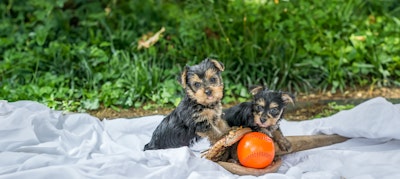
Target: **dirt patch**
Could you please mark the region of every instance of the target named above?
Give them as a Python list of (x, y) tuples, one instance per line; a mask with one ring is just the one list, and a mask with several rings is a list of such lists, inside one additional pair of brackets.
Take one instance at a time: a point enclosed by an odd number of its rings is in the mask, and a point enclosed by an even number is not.
[(93, 111), (89, 111), (90, 114), (99, 118), (100, 119), (106, 119), (125, 118), (131, 118), (144, 116), (155, 115), (165, 115), (169, 113), (174, 109), (172, 108), (163, 108), (157, 109), (145, 110), (141, 108), (139, 108), (119, 109), (118, 111), (111, 108), (103, 108), (103, 107), (98, 110)]
[[(347, 90), (343, 92), (340, 92), (333, 94), (329, 92), (325, 92), (306, 94), (296, 94), (296, 105), (289, 107), (284, 117), (289, 120), (304, 120), (311, 119), (327, 110), (332, 110), (328, 104), (334, 102), (340, 104), (352, 104), (356, 105), (369, 99), (380, 96), (390, 100), (395, 103), (400, 103), (400, 88), (380, 88), (373, 88), (353, 90), (354, 89)], [(146, 110), (139, 108), (119, 109), (119, 111), (109, 108), (102, 108), (95, 111), (89, 111), (90, 114), (97, 117), (101, 119), (130, 118), (153, 115), (166, 115), (171, 112), (174, 108), (162, 108), (156, 109)], [(233, 104), (224, 105), (224, 107), (232, 106)]]
[(400, 88), (389, 88), (383, 87), (381, 88), (377, 88), (357, 89), (347, 90), (343, 92), (333, 94), (329, 92), (324, 93), (302, 94), (297, 95), (297, 101), (296, 106), (290, 107), (286, 114), (285, 118), (289, 120), (305, 120), (314, 118), (318, 115), (323, 114), (327, 112), (331, 115), (339, 110), (333, 109), (329, 104), (333, 103), (344, 106), (349, 105), (357, 105), (367, 100), (377, 97), (383, 97), (394, 103), (400, 103)]

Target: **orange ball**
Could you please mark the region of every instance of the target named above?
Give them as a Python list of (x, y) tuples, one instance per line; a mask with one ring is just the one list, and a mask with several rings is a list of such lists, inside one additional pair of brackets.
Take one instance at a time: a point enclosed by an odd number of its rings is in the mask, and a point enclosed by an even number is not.
[(263, 133), (257, 132), (251, 132), (243, 136), (239, 143), (237, 147), (237, 152), (239, 161), (242, 165), (247, 167), (261, 169), (259, 168), (264, 168), (271, 164), (274, 158), (275, 154), (275, 149), (273, 140), (270, 137)]

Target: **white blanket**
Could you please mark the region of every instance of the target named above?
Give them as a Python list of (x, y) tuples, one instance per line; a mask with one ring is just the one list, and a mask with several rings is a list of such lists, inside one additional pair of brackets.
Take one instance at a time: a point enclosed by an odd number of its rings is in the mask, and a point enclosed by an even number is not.
[[(209, 143), (204, 139), (191, 148), (185, 147), (173, 149), (149, 151), (143, 152), (143, 146), (149, 141), (153, 131), (160, 122), (164, 116), (150, 116), (132, 119), (99, 120), (94, 117), (84, 113), (64, 114), (60, 111), (54, 111), (38, 103), (29, 101), (21, 101), (10, 103), (6, 101), (0, 101), (0, 178), (56, 178), (60, 179), (83, 178), (166, 178), (170, 179), (181, 178), (257, 178), (252, 176), (238, 176), (230, 173), (215, 163), (199, 157), (199, 152), (209, 147)], [(283, 159), (283, 164), (277, 173), (264, 175), (258, 178), (380, 178), (400, 178), (400, 105), (394, 105), (383, 98), (375, 98), (357, 106), (350, 110), (341, 112), (330, 117), (300, 122), (294, 122), (282, 121), (281, 126), (285, 135), (300, 135), (321, 133), (328, 134), (336, 134), (353, 138), (342, 143), (287, 155)]]

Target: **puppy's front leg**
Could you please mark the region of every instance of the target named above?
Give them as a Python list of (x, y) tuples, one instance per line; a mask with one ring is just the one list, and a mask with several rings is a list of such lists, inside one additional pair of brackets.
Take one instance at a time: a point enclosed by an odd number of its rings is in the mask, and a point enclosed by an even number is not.
[(273, 133), (271, 132), (272, 131), (266, 128), (259, 128), (255, 130), (263, 133), (267, 135), (271, 138), (273, 139)]
[(278, 145), (281, 150), (289, 152), (291, 151), (291, 144), (289, 140), (283, 136), (283, 135), (279, 127), (277, 129), (273, 131), (273, 139)]

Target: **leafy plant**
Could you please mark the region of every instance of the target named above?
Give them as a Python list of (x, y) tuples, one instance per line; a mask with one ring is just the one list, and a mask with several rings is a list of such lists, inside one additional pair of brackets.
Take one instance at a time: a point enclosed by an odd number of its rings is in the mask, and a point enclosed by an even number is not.
[[(327, 90), (334, 92), (347, 88), (364, 87), (372, 84), (378, 86), (400, 86), (400, 66), (400, 4), (397, 0), (375, 1), (371, 0), (333, 1), (246, 1), (239, 0), (225, 1), (178, 0), (120, 1), (103, 0), (97, 1), (69, 0), (32, 0), (22, 1), (6, 0), (0, 2), (0, 96), (8, 101), (33, 100), (43, 103), (55, 109), (76, 111), (95, 110), (102, 106), (114, 108), (145, 107), (149, 109), (166, 106), (178, 105), (183, 90), (175, 80), (186, 63), (192, 65), (208, 57), (216, 58), (225, 64), (226, 69), (223, 73), (225, 88), (224, 103), (234, 103), (248, 99), (247, 87), (251, 85), (262, 84), (272, 89), (280, 89), (292, 92), (298, 91)], [(138, 49), (138, 42), (145, 36), (149, 37), (163, 27), (167, 29), (150, 48)]]
[(314, 116), (313, 118), (320, 118), (330, 116), (338, 112), (343, 110), (347, 110), (351, 109), (356, 105), (352, 104), (338, 104), (335, 102), (331, 102), (327, 104), (327, 109), (325, 109), (320, 113)]

